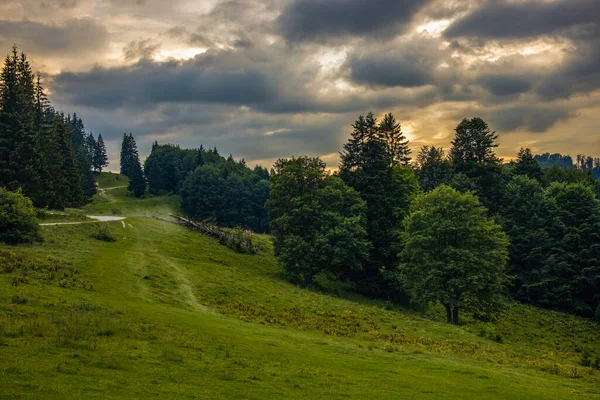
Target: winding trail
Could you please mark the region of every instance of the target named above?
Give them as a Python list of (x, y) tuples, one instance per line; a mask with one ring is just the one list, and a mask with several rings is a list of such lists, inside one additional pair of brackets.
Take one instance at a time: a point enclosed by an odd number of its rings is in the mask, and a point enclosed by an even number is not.
[(69, 222), (46, 223), (38, 224), (41, 226), (46, 226), (67, 225), (74, 225), (94, 223), (101, 222), (105, 222), (122, 221), (126, 219), (126, 217), (106, 216), (85, 216), (88, 218), (94, 220), (92, 221)]

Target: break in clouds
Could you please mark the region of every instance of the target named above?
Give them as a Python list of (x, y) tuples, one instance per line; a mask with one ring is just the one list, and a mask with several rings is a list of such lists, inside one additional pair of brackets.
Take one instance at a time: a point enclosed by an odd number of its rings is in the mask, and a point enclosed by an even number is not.
[(455, 125), (464, 117), (481, 116), (499, 133), (500, 155), (512, 158), (520, 146), (530, 146), (535, 152), (560, 151), (575, 154), (600, 149), (600, 3), (595, 0), (479, 0), (459, 1), (413, 0), (156, 0), (6, 0), (0, 4), (0, 44), (6, 53), (14, 42), (31, 57), (35, 68), (42, 73), (52, 101), (59, 109), (80, 114), (91, 129), (107, 138), (109, 153), (115, 155), (123, 132), (133, 132), (145, 155), (154, 140), (192, 146), (218, 147), (222, 153), (244, 157), (252, 163), (270, 164), (275, 158), (293, 155), (320, 155), (331, 165), (337, 164), (337, 152), (349, 133), (349, 126), (359, 114), (372, 110), (378, 115), (392, 111), (401, 122), (414, 148), (427, 144), (448, 146)]

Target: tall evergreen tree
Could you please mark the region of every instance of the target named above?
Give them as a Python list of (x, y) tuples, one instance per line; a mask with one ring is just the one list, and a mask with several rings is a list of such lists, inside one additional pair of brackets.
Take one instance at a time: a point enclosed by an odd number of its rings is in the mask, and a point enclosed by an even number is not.
[(533, 154), (529, 148), (521, 148), (517, 156), (517, 160), (514, 167), (513, 171), (515, 175), (525, 175), (533, 179), (540, 181), (542, 180), (542, 170), (540, 165), (534, 158)]
[(379, 125), (379, 132), (383, 141), (385, 142), (388, 155), (392, 165), (408, 165), (411, 159), (410, 155), (411, 151), (409, 147), (409, 141), (407, 140), (402, 132), (400, 124), (396, 122), (395, 117), (390, 113), (384, 116)]
[(96, 192), (96, 185), (92, 170), (92, 164), (88, 155), (87, 138), (84, 125), (82, 119), (78, 117), (75, 112), (70, 120), (71, 136), (72, 147), (76, 158), (77, 164), (81, 178), (81, 188), (84, 200), (91, 198)]
[(345, 183), (360, 193), (361, 198), (367, 202), (367, 230), (369, 240), (372, 244), (368, 263), (363, 270), (357, 272), (355, 278), (358, 286), (361, 291), (375, 295), (386, 295), (385, 284), (379, 270), (383, 268), (391, 268), (395, 266), (398, 252), (397, 237), (400, 226), (400, 219), (403, 214), (400, 209), (406, 206), (402, 196), (397, 196), (391, 159), (385, 142), (381, 136), (377, 122), (373, 114), (369, 113), (366, 117), (360, 116), (356, 122), (352, 125), (353, 131), (341, 154), (340, 176)]
[(502, 203), (502, 198), (507, 178), (503, 173), (501, 161), (495, 154), (495, 148), (499, 146), (496, 142), (497, 134), (489, 128), (486, 122), (479, 118), (473, 118), (463, 120), (455, 129), (456, 134), (453, 140), (449, 156), (456, 174), (452, 186), (461, 190), (469, 189), (475, 191), (483, 205), (493, 213), (497, 212), (499, 207)]
[(73, 150), (71, 130), (67, 120), (63, 114), (56, 114), (55, 116), (58, 120), (56, 133), (59, 145), (59, 149), (62, 154), (63, 161), (61, 167), (61, 171), (63, 176), (63, 180), (65, 201), (64, 207), (75, 207), (84, 203), (81, 181), (81, 174)]
[(35, 193), (38, 188), (37, 182), (35, 150), (36, 146), (35, 123), (35, 98), (33, 74), (24, 54), (18, 55), (17, 48), (13, 47), (12, 54), (7, 55), (4, 67), (0, 76), (0, 185), (10, 190), (15, 190), (21, 187), (25, 195), (34, 197)]
[(128, 190), (133, 192), (134, 196), (139, 198), (143, 196), (145, 192), (146, 188), (146, 182), (140, 162), (138, 157), (130, 171)]
[(429, 191), (442, 184), (447, 184), (451, 182), (452, 168), (450, 163), (446, 158), (444, 150), (442, 147), (437, 148), (433, 146), (424, 145), (421, 149), (416, 159), (417, 174), (421, 188), (425, 191)]
[(121, 174), (131, 177), (131, 175), (136, 167), (136, 163), (139, 163), (139, 154), (137, 148), (136, 142), (131, 133), (128, 135), (124, 134), (122, 142), (120, 160), (120, 170)]
[(106, 149), (106, 147), (101, 134), (99, 134), (96, 142), (94, 154), (94, 169), (98, 172), (102, 172), (102, 169), (109, 165)]

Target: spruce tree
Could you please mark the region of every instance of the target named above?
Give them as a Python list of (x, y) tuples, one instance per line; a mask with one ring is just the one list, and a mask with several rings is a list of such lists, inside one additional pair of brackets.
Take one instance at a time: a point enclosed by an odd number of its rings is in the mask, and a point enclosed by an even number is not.
[(145, 192), (146, 188), (146, 182), (139, 159), (139, 157), (134, 163), (134, 164), (130, 171), (128, 190), (133, 192), (134, 196), (139, 198), (143, 196)]
[(541, 167), (537, 161), (534, 158), (533, 154), (529, 148), (521, 148), (517, 156), (517, 160), (514, 167), (513, 171), (515, 175), (524, 175), (536, 180), (541, 181), (543, 176)]
[(385, 295), (387, 288), (380, 273), (381, 268), (391, 268), (395, 266), (397, 258), (397, 237), (400, 226), (400, 217), (404, 214), (401, 208), (406, 206), (403, 197), (396, 197), (394, 173), (390, 156), (373, 113), (368, 113), (366, 117), (360, 116), (352, 126), (353, 131), (341, 154), (340, 176), (346, 184), (359, 192), (361, 197), (367, 204), (367, 227), (368, 237), (372, 245), (369, 257), (369, 262), (362, 271), (357, 271), (355, 278), (359, 290), (374, 295)]
[(24, 54), (18, 55), (17, 48), (13, 47), (12, 54), (7, 55), (1, 75), (0, 90), (0, 185), (12, 191), (22, 187), (24, 195), (35, 197), (38, 189), (37, 180), (37, 165), (35, 153), (36, 146), (35, 123), (35, 95), (33, 74)]
[(409, 147), (409, 141), (407, 140), (402, 132), (400, 124), (396, 122), (395, 117), (390, 113), (385, 115), (379, 125), (379, 132), (383, 141), (385, 142), (388, 155), (391, 161), (392, 165), (408, 165), (411, 159), (410, 155), (411, 151)]
[(437, 148), (433, 146), (424, 145), (421, 149), (416, 159), (417, 177), (418, 175), (420, 187), (425, 191), (430, 191), (442, 184), (447, 184), (450, 182), (452, 173), (450, 163), (446, 158), (444, 150), (442, 147)]
[(59, 144), (59, 148), (62, 154), (63, 162), (61, 166), (61, 170), (63, 177), (65, 201), (65, 206), (70, 207), (76, 207), (84, 203), (84, 199), (81, 182), (81, 173), (77, 164), (76, 157), (73, 150), (71, 129), (67, 120), (63, 114), (58, 115), (54, 118), (59, 118), (59, 130), (58, 134)]
[(495, 132), (491, 130), (486, 122), (479, 118), (473, 118), (463, 120), (455, 129), (456, 134), (450, 150), (449, 157), (452, 163), (455, 175), (452, 186), (460, 190), (474, 190), (482, 203), (491, 213), (496, 213), (502, 203), (502, 199), (507, 176), (503, 175), (501, 160), (495, 155), (495, 148), (499, 146), (496, 142), (497, 136)]
[(94, 167), (97, 172), (101, 173), (103, 168), (109, 165), (108, 159), (106, 151), (106, 147), (101, 134), (99, 134), (95, 145), (94, 160)]
[(131, 133), (128, 135), (124, 134), (122, 142), (120, 159), (121, 169), (121, 174), (129, 177), (133, 173), (133, 169), (137, 167), (135, 165), (139, 160), (139, 154), (137, 148), (136, 142)]

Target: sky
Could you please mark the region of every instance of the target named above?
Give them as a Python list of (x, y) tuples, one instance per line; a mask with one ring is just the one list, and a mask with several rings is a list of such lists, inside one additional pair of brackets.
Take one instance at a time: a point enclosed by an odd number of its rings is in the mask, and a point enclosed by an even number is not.
[(498, 155), (511, 160), (522, 146), (531, 148), (534, 153), (554, 152), (600, 156), (600, 0), (44, 0), (0, 0), (0, 48), (7, 54), (14, 43), (27, 54), (35, 70), (40, 72), (54, 108), (81, 116), (88, 130), (102, 134), (107, 144), (111, 169), (117, 170), (120, 144), (123, 132), (134, 134), (142, 157), (148, 155), (152, 142), (179, 144), (183, 147), (217, 147), (221, 154), (245, 159), (250, 164), (271, 165), (277, 158), (302, 155), (321, 156), (332, 168), (338, 164), (338, 152), (349, 136), (354, 119), (372, 110), (378, 118), (391, 111), (400, 123), (415, 155), (423, 144), (450, 147), (454, 128), (463, 118), (482, 117), (498, 135)]

